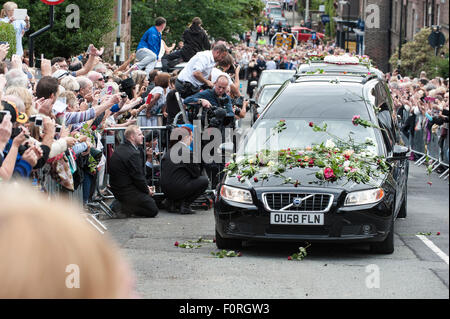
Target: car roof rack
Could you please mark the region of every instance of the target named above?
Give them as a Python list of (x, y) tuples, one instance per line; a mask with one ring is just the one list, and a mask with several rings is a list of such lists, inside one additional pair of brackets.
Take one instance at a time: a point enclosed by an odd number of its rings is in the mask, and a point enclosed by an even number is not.
[(373, 79), (377, 79), (378, 78), (376, 74), (371, 74), (357, 73), (349, 72), (345, 73), (341, 72), (330, 72), (326, 73), (295, 73), (291, 79), (291, 82), (294, 83), (300, 78), (303, 78), (311, 76), (316, 77), (346, 77), (361, 78), (361, 83), (364, 84)]

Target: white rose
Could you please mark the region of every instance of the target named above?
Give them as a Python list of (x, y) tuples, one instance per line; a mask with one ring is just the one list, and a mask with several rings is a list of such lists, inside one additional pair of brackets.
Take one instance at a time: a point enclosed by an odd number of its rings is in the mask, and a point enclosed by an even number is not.
[(332, 149), (333, 148), (336, 146), (334, 142), (333, 141), (329, 139), (329, 140), (326, 141), (325, 147), (328, 148)]
[(345, 167), (349, 167), (350, 165), (350, 161), (345, 161), (343, 165)]

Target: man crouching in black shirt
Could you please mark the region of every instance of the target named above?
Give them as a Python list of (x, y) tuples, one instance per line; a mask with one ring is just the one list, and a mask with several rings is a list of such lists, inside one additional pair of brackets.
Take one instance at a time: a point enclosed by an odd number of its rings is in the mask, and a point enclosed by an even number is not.
[(161, 164), (161, 188), (166, 197), (169, 201), (181, 201), (179, 214), (195, 214), (190, 206), (198, 197), (204, 193), (208, 186), (209, 181), (207, 177), (201, 175), (201, 169), (200, 165), (193, 162), (193, 154), (189, 147), (192, 142), (192, 131), (186, 127), (179, 127), (172, 131), (171, 137), (181, 137), (181, 140), (177, 142), (171, 138), (171, 146), (162, 159)]

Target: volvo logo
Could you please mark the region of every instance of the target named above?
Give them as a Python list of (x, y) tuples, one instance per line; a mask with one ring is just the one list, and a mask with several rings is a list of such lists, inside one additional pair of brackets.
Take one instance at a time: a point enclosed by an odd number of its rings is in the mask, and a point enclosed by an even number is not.
[(300, 207), (302, 203), (302, 199), (300, 198), (294, 198), (293, 202), (293, 206), (296, 207)]

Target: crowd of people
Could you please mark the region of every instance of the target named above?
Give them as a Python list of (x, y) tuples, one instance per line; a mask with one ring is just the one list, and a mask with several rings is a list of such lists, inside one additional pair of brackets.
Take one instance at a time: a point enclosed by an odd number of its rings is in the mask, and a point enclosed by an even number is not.
[[(121, 65), (110, 64), (102, 59), (103, 49), (90, 45), (86, 51), (74, 57), (56, 57), (42, 60), (40, 70), (29, 66), (27, 56), (21, 45), (22, 35), (30, 28), (30, 19), (15, 21), (10, 13), (18, 6), (10, 2), (3, 4), (2, 21), (14, 24), (18, 41), (15, 48), (0, 43), (0, 197), (4, 204), (0, 217), (7, 227), (1, 232), (0, 249), (3, 259), (0, 282), (14, 282), (14, 285), (1, 285), (0, 296), (9, 297), (135, 297), (131, 271), (116, 250), (83, 222), (75, 217), (76, 209), (59, 202), (48, 208), (45, 201), (25, 186), (7, 187), (6, 181), (21, 181), (42, 189), (46, 178), (51, 178), (61, 185), (61, 191), (69, 193), (81, 187), (83, 191), (83, 203), (89, 203), (98, 185), (109, 175), (109, 187), (116, 200), (111, 206), (119, 219), (135, 215), (145, 217), (156, 217), (161, 206), (155, 201), (154, 174), (158, 175), (158, 184), (165, 197), (164, 207), (171, 212), (193, 214), (192, 204), (209, 186), (214, 187), (218, 182), (220, 163), (196, 163), (192, 158), (193, 126), (176, 121), (182, 107), (190, 122), (198, 115), (204, 128), (233, 127), (235, 120), (245, 117), (248, 101), (243, 99), (240, 80), (257, 81), (263, 70), (280, 69), (295, 69), (310, 57), (323, 54), (340, 55), (346, 53), (332, 43), (301, 43), (293, 49), (262, 44), (249, 46), (246, 39), (235, 45), (220, 39), (211, 42), (200, 18), (196, 17), (183, 34), (183, 42), (167, 46), (161, 37), (167, 22), (162, 16), (155, 20), (155, 25), (145, 32), (136, 51)], [(397, 114), (401, 116), (402, 131), (410, 138), (422, 130), (427, 141), (439, 130), (439, 143), (448, 160), (448, 149), (443, 148), (448, 135), (449, 79), (436, 78), (428, 79), (425, 71), (415, 78), (403, 77), (396, 71), (386, 74)], [(73, 248), (73, 262), (83, 266), (87, 259), (98, 267), (87, 266), (83, 280), (98, 283), (93, 286), (85, 285), (79, 290), (55, 289), (50, 283), (43, 288), (39, 281), (28, 281), (44, 275), (50, 277), (57, 275), (53, 282), (64, 281), (65, 274), (60, 271), (68, 259), (62, 245)], [(15, 266), (39, 257), (41, 268), (37, 267), (25, 277)], [(123, 129), (123, 144), (105, 143), (111, 128)], [(141, 129), (141, 127), (170, 126), (165, 145), (162, 131)], [(19, 212), (15, 203), (26, 198)], [(11, 242), (19, 244), (14, 251), (7, 247)], [(179, 72), (175, 65), (183, 62), (186, 66)], [(184, 154), (187, 154), (188, 161), (175, 161)], [(11, 59), (5, 59), (10, 50), (15, 53)], [(249, 86), (247, 92), (250, 97), (254, 94)], [(162, 65), (162, 71), (156, 67), (159, 61)], [(289, 9), (293, 1), (285, 1)], [(36, 222), (47, 227), (35, 227)], [(35, 245), (19, 247), (31, 242)], [(203, 168), (208, 174), (209, 178), (202, 173)]]
[[(158, 214), (158, 206), (153, 197), (156, 189), (152, 188), (155, 171), (159, 176), (158, 185), (166, 196), (165, 207), (169, 210), (192, 215), (191, 203), (210, 186), (217, 185), (220, 166), (202, 163), (194, 165), (174, 162), (171, 158), (169, 149), (174, 143), (165, 144), (154, 138), (155, 130), (147, 134), (139, 128), (170, 125), (182, 127), (173, 131), (178, 134), (176, 138), (192, 152), (192, 127), (175, 121), (180, 118), (180, 99), (186, 110), (184, 115), (191, 121), (198, 116), (200, 109), (206, 110), (201, 118), (204, 128), (216, 128), (233, 127), (235, 120), (245, 117), (248, 103), (241, 89), (241, 80), (256, 81), (263, 70), (280, 69), (295, 69), (313, 55), (329, 54), (340, 55), (346, 52), (332, 43), (302, 42), (293, 49), (263, 45), (248, 46), (244, 41), (233, 45), (220, 38), (211, 43), (199, 17), (194, 18), (183, 34), (183, 43), (174, 51), (175, 45), (168, 47), (161, 37), (167, 23), (162, 16), (144, 34), (135, 53), (120, 66), (105, 62), (102, 58), (103, 50), (90, 45), (87, 51), (74, 57), (55, 57), (51, 60), (42, 59), (39, 80), (35, 69), (28, 66), (26, 54), (22, 56), (18, 45), (11, 60), (5, 60), (8, 50), (15, 50), (6, 44), (0, 45), (0, 178), (5, 181), (18, 177), (29, 178), (38, 186), (42, 180), (43, 169), (62, 186), (63, 191), (70, 192), (82, 187), (84, 205), (90, 201), (98, 184), (102, 185), (106, 174), (110, 175), (109, 186), (117, 201), (117, 215), (124, 217), (134, 215), (153, 217)], [(418, 78), (402, 78), (396, 71), (386, 75), (397, 112), (402, 116), (404, 133), (409, 137), (422, 127), (429, 134), (441, 127), (439, 141), (442, 146), (447, 137), (448, 125), (448, 79), (427, 79), (423, 72)], [(106, 143), (104, 130), (121, 127), (124, 131), (124, 145), (116, 146)], [(211, 178), (207, 180), (201, 175), (204, 168)], [(185, 61), (184, 68), (178, 72), (176, 65)], [(252, 98), (252, 88), (248, 85), (247, 94)], [(162, 69), (156, 68), (159, 61)], [(145, 148), (141, 148), (145, 137)]]

